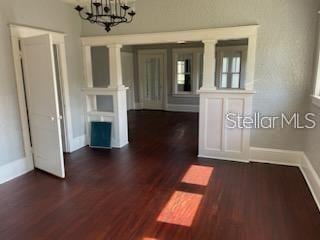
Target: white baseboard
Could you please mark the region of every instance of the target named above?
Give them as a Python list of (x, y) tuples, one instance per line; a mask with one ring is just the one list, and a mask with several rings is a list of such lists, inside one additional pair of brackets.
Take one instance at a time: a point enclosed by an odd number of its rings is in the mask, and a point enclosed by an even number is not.
[(34, 169), (34, 166), (31, 158), (23, 158), (9, 163), (2, 166), (0, 166), (0, 184), (2, 184), (31, 171)]
[[(193, 105), (175, 104), (167, 104), (164, 108), (163, 110), (167, 111), (178, 112), (193, 112), (198, 113), (199, 111), (199, 105)], [(139, 103), (135, 103), (135, 106), (134, 110), (140, 110), (144, 109), (143, 104)]]
[(80, 149), (81, 148), (85, 147), (87, 145), (86, 142), (86, 135), (81, 135), (81, 136), (74, 138), (73, 139), (72, 143), (70, 145), (70, 151), (71, 153)]
[[(236, 162), (248, 163), (251, 162), (246, 160), (234, 158), (222, 157), (214, 157), (215, 160), (229, 161)], [(205, 158), (212, 159), (212, 156), (205, 155), (201, 154), (199, 154), (198, 157), (201, 158)]]
[(134, 110), (139, 110), (143, 109), (143, 107), (141, 103), (137, 103), (137, 101), (134, 105)]
[(297, 151), (283, 150), (277, 149), (263, 148), (251, 147), (250, 150), (250, 154), (249, 161), (252, 162), (270, 163), (273, 164), (291, 166), (300, 166), (302, 157), (303, 156), (303, 152)]
[(318, 174), (316, 172), (307, 156), (304, 154), (301, 162), (300, 169), (303, 174), (306, 181), (312, 194), (317, 205), (319, 210), (320, 210), (320, 178)]
[(320, 178), (313, 167), (305, 153), (300, 151), (294, 151), (274, 149), (265, 148), (261, 148), (251, 147), (250, 150), (250, 162), (255, 162), (275, 164), (279, 165), (294, 166), (299, 167), (306, 181), (316, 203), (320, 212)]
[(169, 104), (168, 103), (166, 111), (167, 109), (167, 111), (180, 112), (195, 112), (195, 113), (199, 112), (199, 105), (190, 105), (174, 104)]

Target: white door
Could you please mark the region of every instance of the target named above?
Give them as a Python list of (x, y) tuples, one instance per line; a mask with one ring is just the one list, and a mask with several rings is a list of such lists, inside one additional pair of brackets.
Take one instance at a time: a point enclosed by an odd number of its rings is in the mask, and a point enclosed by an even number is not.
[(29, 121), (31, 136), (34, 161), (35, 167), (64, 179), (65, 174), (61, 134), (61, 118), (59, 112), (58, 99), (57, 82), (55, 72), (53, 48), (53, 44), (50, 35), (43, 35), (29, 38), (25, 38), (21, 40), (23, 67), (24, 65), (24, 73), (26, 96), (27, 100)]
[(135, 108), (135, 103), (134, 84), (134, 57), (133, 53), (129, 52), (123, 52), (121, 53), (122, 63), (122, 67), (123, 83), (125, 86), (129, 88), (127, 92), (127, 109), (130, 110)]
[(164, 54), (158, 53), (160, 54), (141, 54), (139, 58), (139, 68), (140, 90), (140, 100), (142, 103), (144, 109), (163, 109), (164, 87), (163, 89), (165, 72), (164, 69)]

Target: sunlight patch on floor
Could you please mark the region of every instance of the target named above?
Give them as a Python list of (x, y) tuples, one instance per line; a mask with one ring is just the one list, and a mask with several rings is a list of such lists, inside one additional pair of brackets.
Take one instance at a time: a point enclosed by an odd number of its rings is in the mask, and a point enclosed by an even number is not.
[(184, 176), (182, 180), (183, 183), (193, 184), (197, 185), (206, 186), (208, 185), (209, 181), (214, 169), (213, 167), (200, 166), (196, 165), (192, 165)]
[(176, 191), (158, 217), (157, 221), (172, 224), (180, 225), (190, 227), (192, 224), (195, 216), (198, 209), (203, 196), (199, 194), (190, 193), (178, 191)]

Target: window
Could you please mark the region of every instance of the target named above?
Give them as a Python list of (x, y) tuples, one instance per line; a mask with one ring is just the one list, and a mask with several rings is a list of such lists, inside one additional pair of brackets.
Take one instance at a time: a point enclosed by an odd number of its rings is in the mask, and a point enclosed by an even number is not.
[(241, 49), (240, 47), (222, 47), (217, 49), (217, 84), (218, 88), (223, 89), (240, 89), (244, 88), (245, 71), (246, 52), (245, 48)]
[(203, 50), (200, 48), (187, 48), (183, 49), (173, 49), (173, 80), (174, 78), (173, 93), (174, 95), (195, 96), (200, 84), (202, 84), (202, 76), (201, 57), (203, 57)]
[(192, 55), (188, 56), (184, 56), (177, 60), (176, 64), (177, 72), (177, 84), (178, 92), (191, 92), (192, 90)]

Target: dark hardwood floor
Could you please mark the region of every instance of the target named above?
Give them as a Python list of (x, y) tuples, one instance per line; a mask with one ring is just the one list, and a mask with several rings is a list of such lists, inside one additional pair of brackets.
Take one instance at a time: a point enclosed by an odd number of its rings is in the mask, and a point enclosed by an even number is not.
[(304, 179), (298, 168), (255, 163), (247, 164), (219, 161), (197, 158), (197, 137), (198, 115), (190, 113), (174, 113), (154, 111), (136, 111), (129, 114), (130, 145), (120, 150), (96, 150), (84, 148), (66, 157), (66, 180), (61, 180), (40, 171), (35, 171), (0, 186), (0, 240), (15, 239), (66, 239), (70, 240), (87, 239), (134, 240), (150, 239), (163, 240), (239, 240), (243, 239), (254, 240), (320, 240), (320, 214)]

